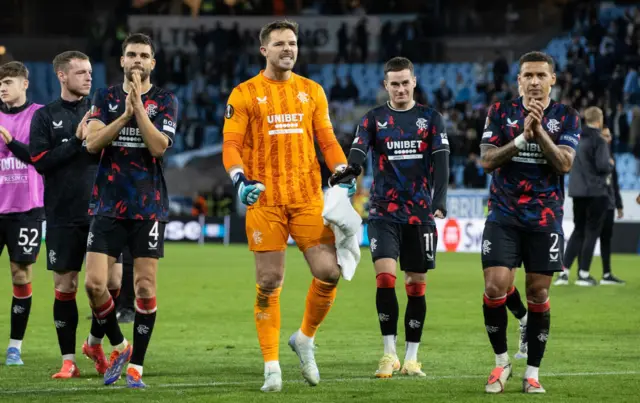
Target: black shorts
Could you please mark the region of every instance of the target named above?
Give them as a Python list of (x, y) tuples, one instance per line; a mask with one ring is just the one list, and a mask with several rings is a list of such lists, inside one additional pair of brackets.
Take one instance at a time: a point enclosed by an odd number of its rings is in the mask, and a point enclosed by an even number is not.
[(564, 250), (564, 238), (562, 234), (556, 233), (528, 231), (513, 227), (487, 222), (484, 227), (481, 249), (481, 256), (483, 269), (490, 267), (506, 267), (510, 269), (519, 267), (524, 263), (526, 273), (551, 273), (562, 271)]
[(26, 265), (35, 263), (41, 247), (42, 227), (42, 221), (36, 220), (24, 220), (4, 219), (0, 218), (0, 256), (5, 246), (7, 247), (10, 261), (12, 262)]
[[(55, 227), (47, 228), (46, 236), (47, 256), (47, 269), (56, 272), (74, 271), (80, 272), (86, 256), (87, 243), (90, 225), (80, 225), (78, 226), (73, 226)], [(117, 261), (122, 264), (122, 255)]]
[(406, 272), (423, 273), (435, 268), (435, 260), (438, 237), (435, 226), (393, 223), (385, 220), (369, 220), (368, 225), (368, 235), (373, 262), (382, 258), (400, 259), (401, 270)]
[(162, 258), (164, 255), (164, 242), (165, 222), (146, 220), (118, 219), (110, 217), (100, 216), (93, 216), (87, 241), (87, 252), (93, 252), (102, 253), (112, 257), (116, 257), (120, 256), (125, 246), (128, 246), (132, 258)]

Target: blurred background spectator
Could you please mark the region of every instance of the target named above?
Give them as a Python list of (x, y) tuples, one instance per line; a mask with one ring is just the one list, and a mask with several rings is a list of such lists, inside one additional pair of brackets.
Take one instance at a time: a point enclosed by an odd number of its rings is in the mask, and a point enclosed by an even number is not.
[[(594, 1), (544, 0), (533, 2), (461, 0), (433, 1), (397, 0), (118, 0), (114, 2), (69, 0), (64, 12), (52, 2), (41, 0), (9, 0), (12, 4), (0, 18), (0, 63), (14, 59), (25, 60), (33, 75), (29, 96), (40, 103), (56, 99), (60, 90), (49, 65), (54, 54), (74, 47), (90, 54), (94, 68), (94, 89), (121, 81), (120, 43), (129, 31), (147, 31), (158, 44), (153, 82), (174, 91), (180, 101), (179, 136), (166, 158), (174, 212), (220, 215), (235, 206), (229, 180), (220, 164), (222, 116), (227, 97), (234, 86), (256, 74), (265, 64), (259, 53), (258, 31), (264, 23), (285, 15), (300, 22), (299, 55), (296, 71), (322, 84), (330, 102), (330, 111), (339, 142), (348, 150), (356, 124), (367, 109), (388, 99), (382, 83), (382, 63), (395, 55), (409, 56), (415, 64), (418, 81), (415, 96), (417, 101), (437, 108), (444, 117), (451, 144), (451, 187), (486, 188), (488, 178), (476, 164), (488, 105), (517, 97), (517, 57), (528, 50), (544, 50), (556, 59), (557, 82), (552, 89), (551, 98), (574, 107), (582, 114), (587, 106), (600, 106), (613, 135), (612, 143), (622, 189), (639, 189), (640, 167), (640, 12), (637, 5)], [(366, 190), (371, 180), (369, 168), (357, 203), (366, 204)]]

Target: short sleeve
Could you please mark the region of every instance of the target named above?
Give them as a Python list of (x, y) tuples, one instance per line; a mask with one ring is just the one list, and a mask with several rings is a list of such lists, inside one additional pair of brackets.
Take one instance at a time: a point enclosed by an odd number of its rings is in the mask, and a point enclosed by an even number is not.
[(169, 147), (173, 144), (176, 132), (178, 111), (178, 102), (176, 98), (172, 93), (165, 94), (159, 101), (160, 103), (160, 112), (154, 117), (153, 122), (154, 126), (161, 132), (169, 138)]
[(443, 118), (441, 114), (437, 112), (435, 112), (432, 119), (431, 129), (432, 149), (432, 154), (438, 152), (443, 151), (450, 152), (450, 147)]
[(317, 94), (315, 98), (315, 109), (313, 113), (313, 127), (314, 131), (319, 131), (325, 129), (332, 129), (332, 124), (330, 118), (329, 112), (328, 101), (325, 93), (323, 89), (320, 85), (317, 85)]
[(244, 135), (247, 131), (249, 123), (249, 116), (247, 106), (241, 90), (237, 86), (230, 95), (224, 113), (224, 119), (223, 134), (240, 134)]
[(558, 139), (557, 144), (569, 147), (575, 150), (578, 146), (580, 140), (580, 136), (582, 131), (581, 128), (580, 117), (575, 109), (570, 109), (565, 116), (562, 127), (562, 131)]
[(488, 145), (498, 147), (504, 146), (504, 141), (500, 121), (501, 121), (499, 111), (500, 104), (493, 104), (489, 110), (487, 115), (481, 140), (481, 145)]
[(108, 122), (106, 105), (107, 103), (107, 97), (108, 89), (104, 88), (96, 91), (93, 97), (89, 116), (87, 121), (93, 121), (91, 120), (99, 121), (107, 126)]

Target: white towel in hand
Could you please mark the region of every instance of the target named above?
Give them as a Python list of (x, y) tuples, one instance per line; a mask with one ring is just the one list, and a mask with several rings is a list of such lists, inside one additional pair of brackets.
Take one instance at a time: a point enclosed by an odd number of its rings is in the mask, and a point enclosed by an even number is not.
[(342, 276), (347, 280), (351, 280), (354, 275), (361, 256), (357, 234), (362, 223), (362, 219), (352, 206), (348, 196), (348, 190), (337, 185), (325, 191), (324, 200), (323, 218), (326, 225), (330, 227), (334, 233), (338, 264), (340, 268)]

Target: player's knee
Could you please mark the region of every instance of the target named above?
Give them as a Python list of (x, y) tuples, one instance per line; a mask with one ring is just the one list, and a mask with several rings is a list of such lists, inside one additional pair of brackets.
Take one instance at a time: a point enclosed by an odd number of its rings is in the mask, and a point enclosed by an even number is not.
[(504, 285), (497, 282), (488, 281), (485, 285), (485, 293), (489, 298), (494, 299), (502, 297), (506, 295), (509, 288), (511, 288), (507, 285)]
[(155, 296), (156, 290), (156, 284), (155, 279), (151, 276), (138, 276), (135, 281), (134, 286), (135, 290), (135, 294), (137, 298), (150, 298)]
[(62, 274), (56, 273), (54, 277), (54, 282), (55, 290), (59, 291), (63, 293), (73, 293), (77, 292), (77, 285), (78, 287), (77, 278), (77, 273), (73, 272), (69, 272)]
[(337, 283), (340, 277), (340, 273), (339, 269), (336, 265), (335, 267), (327, 267), (323, 270), (316, 271), (314, 275), (317, 279), (327, 283)]
[(528, 286), (526, 290), (527, 300), (536, 304), (541, 304), (548, 300), (549, 295), (548, 292), (548, 288), (541, 286), (535, 285)]
[(423, 284), (426, 283), (426, 274), (424, 273), (420, 273), (406, 272), (405, 275), (405, 284), (407, 285), (423, 283)]
[(12, 283), (15, 285), (21, 285), (26, 284), (31, 282), (30, 274), (28, 270), (19, 269), (19, 270), (12, 271)]
[(93, 301), (94, 300), (102, 295), (106, 290), (106, 283), (103, 282), (91, 277), (87, 277), (85, 281), (85, 289), (89, 299)]
[(258, 272), (257, 275), (256, 281), (259, 287), (263, 289), (270, 289), (270, 290), (278, 288), (282, 286), (283, 280), (283, 273), (273, 272)]

